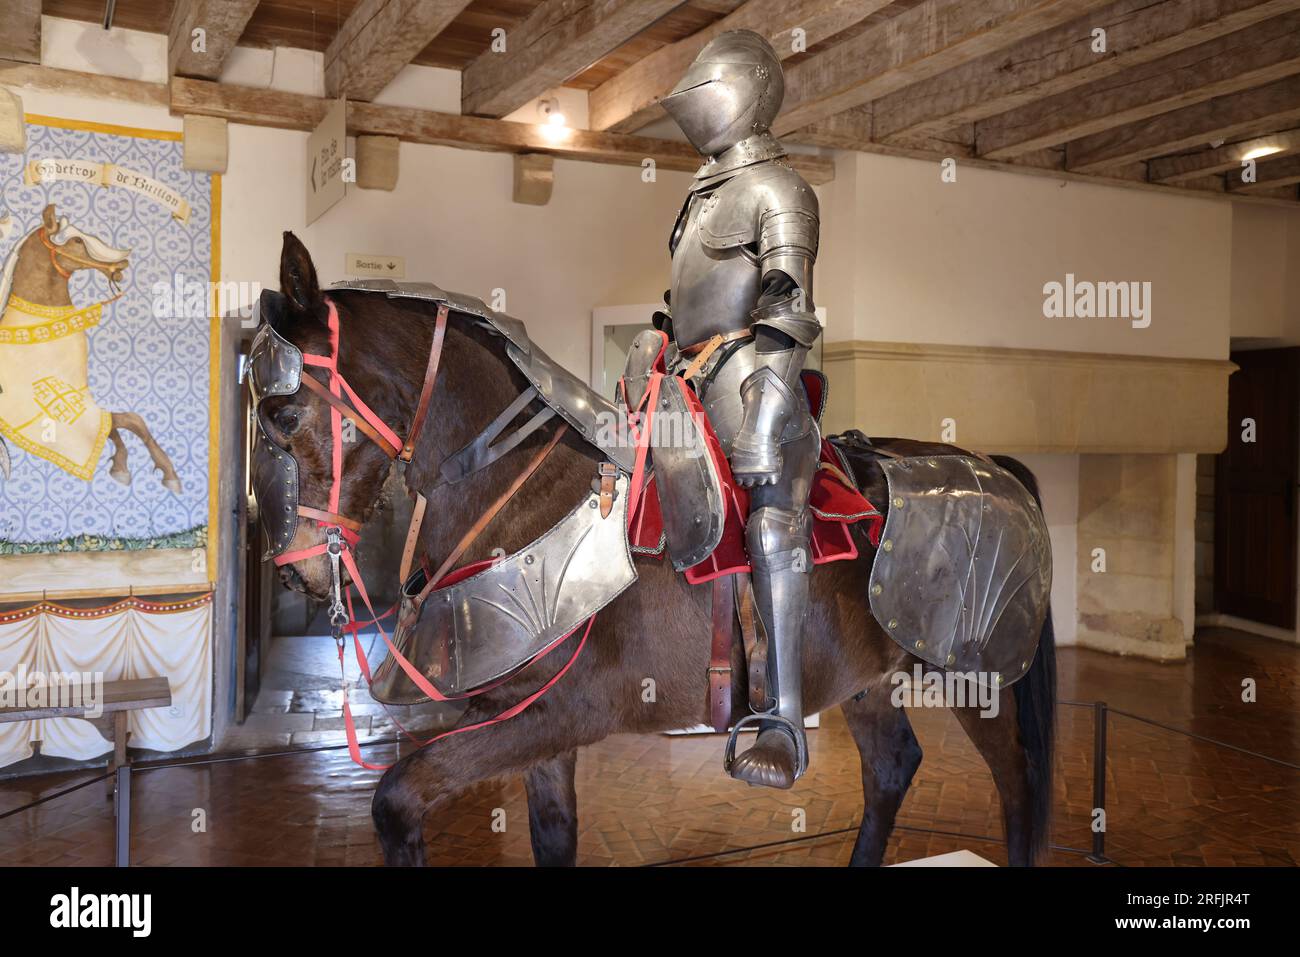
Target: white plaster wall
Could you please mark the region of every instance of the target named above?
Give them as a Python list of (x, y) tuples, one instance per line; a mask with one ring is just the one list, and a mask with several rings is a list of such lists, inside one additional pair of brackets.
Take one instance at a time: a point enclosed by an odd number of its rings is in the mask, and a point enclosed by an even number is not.
[[(841, 271), (857, 288), (822, 287), (817, 298), (835, 315), (841, 303), (853, 304), (852, 332), (832, 318), (833, 337), (1219, 359), (1227, 356), (1232, 205), (1196, 196), (1178, 196), (958, 166), (956, 183), (942, 183), (936, 162), (858, 154), (837, 164), (855, 163), (856, 177), (838, 176), (819, 192), (839, 247), (833, 255), (849, 257), (851, 267)], [(1153, 314), (1149, 328), (1136, 329), (1123, 319), (1045, 319), (1043, 284), (1064, 281), (1067, 272), (1084, 281), (1151, 281)], [(834, 223), (835, 217), (852, 217), (849, 223)]]
[(1230, 332), (1232, 337), (1276, 339), (1286, 335), (1286, 275), (1288, 256), (1300, 251), (1288, 249), (1288, 221), (1299, 218), (1292, 211), (1276, 208), (1239, 204), (1233, 206), (1233, 222), (1230, 267)]

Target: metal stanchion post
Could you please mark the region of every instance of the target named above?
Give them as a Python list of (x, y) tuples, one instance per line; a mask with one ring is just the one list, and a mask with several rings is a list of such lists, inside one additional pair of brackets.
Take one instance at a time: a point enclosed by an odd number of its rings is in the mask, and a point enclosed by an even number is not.
[(1093, 823), (1092, 852), (1086, 859), (1095, 864), (1110, 863), (1105, 854), (1105, 829), (1108, 824), (1105, 815), (1107, 704), (1097, 700), (1094, 704), (1094, 756), (1093, 815), (1099, 810), (1103, 813), (1100, 829)]
[(130, 867), (131, 766), (128, 764), (120, 766), (116, 769), (115, 810), (115, 863), (117, 867)]

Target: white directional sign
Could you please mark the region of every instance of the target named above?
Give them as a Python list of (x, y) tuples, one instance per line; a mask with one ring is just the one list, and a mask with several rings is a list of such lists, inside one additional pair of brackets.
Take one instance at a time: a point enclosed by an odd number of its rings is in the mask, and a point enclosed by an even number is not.
[(344, 197), (346, 190), (343, 174), (344, 161), (346, 157), (346, 99), (341, 97), (332, 105), (321, 123), (309, 136), (307, 152), (306, 224), (311, 224)]
[(352, 276), (397, 279), (405, 279), (405, 257), (352, 253), (346, 255), (345, 273)]

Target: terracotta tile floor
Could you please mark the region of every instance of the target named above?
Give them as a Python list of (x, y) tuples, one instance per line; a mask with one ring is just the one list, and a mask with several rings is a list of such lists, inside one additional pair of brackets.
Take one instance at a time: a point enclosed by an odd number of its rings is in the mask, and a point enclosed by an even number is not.
[[(811, 736), (813, 769), (793, 792), (765, 792), (731, 782), (720, 773), (721, 737), (618, 736), (585, 751), (579, 758), (580, 864), (633, 865), (705, 857), (693, 863), (712, 865), (843, 865), (849, 857), (861, 803), (857, 755), (837, 710)], [(260, 760), (151, 771), (135, 777), (133, 860), (141, 864), (375, 864), (379, 860), (368, 813), (375, 773), (352, 766), (344, 751), (326, 751)], [(1300, 770), (1111, 714), (1109, 725), (1107, 853), (1120, 864), (1294, 865), (1300, 858)], [(1227, 631), (1204, 631), (1186, 663), (1161, 665), (1072, 649), (1060, 651), (1060, 697), (1093, 700), (1291, 763), (1300, 764), (1300, 648)], [(899, 817), (886, 862), (908, 860), (964, 848), (1004, 865), (999, 805), (985, 766), (946, 710), (911, 712), (926, 757)], [(111, 807), (97, 784), (0, 821), (0, 864), (109, 864), (112, 857)], [(478, 788), (426, 825), (430, 863), (452, 865), (531, 864), (522, 784), (512, 781)], [(1092, 778), (1092, 714), (1088, 708), (1061, 708), (1053, 842), (1060, 848), (1088, 849)], [(0, 813), (87, 777), (82, 771), (0, 783)], [(1050, 864), (1088, 866), (1081, 855), (1057, 848)], [(1242, 680), (1256, 682), (1257, 703), (1242, 703)], [(206, 832), (193, 834), (191, 823), (196, 808), (206, 811)], [(392, 760), (392, 745), (368, 749), (370, 759)], [(806, 814), (806, 833), (792, 833), (792, 811)], [(505, 832), (492, 829), (495, 809), (505, 812)]]

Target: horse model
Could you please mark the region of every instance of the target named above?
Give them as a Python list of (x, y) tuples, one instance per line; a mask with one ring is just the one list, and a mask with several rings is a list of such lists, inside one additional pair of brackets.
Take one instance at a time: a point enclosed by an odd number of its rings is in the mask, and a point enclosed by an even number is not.
[(3, 437), (88, 482), (94, 475), (105, 440), (114, 445), (110, 476), (124, 485), (131, 484), (127, 449), (120, 430), (131, 431), (143, 441), (167, 489), (178, 494), (183, 486), (168, 456), (156, 441), (141, 416), (131, 411), (111, 412), (100, 409), (90, 394), (88, 379), (89, 346), (86, 331), (99, 322), (105, 302), (82, 308), (74, 306), (68, 290), (73, 272), (90, 269), (102, 273), (115, 288), (129, 266), (129, 250), (116, 249), (57, 217), (53, 203), (44, 208), (41, 225), (19, 241), (6, 259), (0, 282), (0, 425), (0, 475), (10, 477), (10, 461)]
[[(590, 495), (590, 521), (597, 522), (597, 484), (611, 475), (605, 453), (565, 416), (546, 417), (501, 460), (464, 481), (445, 482), (446, 464), (522, 409), (523, 395), (543, 380), (521, 373), (521, 324), (437, 289), (419, 298), (346, 288), (322, 289), (307, 249), (287, 232), (280, 265), (281, 293), (264, 292), (262, 321), (298, 360), (300, 379), (265, 392), (255, 414), (275, 447), (272, 460), (290, 471), (299, 514), (326, 518), (293, 523), (281, 530), (279, 574), (284, 584), (317, 600), (338, 602), (338, 524), (358, 529), (375, 505), (396, 453), (376, 440), (337, 444), (340, 408), (366, 409), (369, 422), (416, 423), (395, 441), (406, 448), (408, 488), (427, 503), (418, 543), (435, 566), (460, 557), (471, 564), (525, 549), (575, 511), (574, 502)], [(661, 733), (708, 722), (711, 614), (710, 588), (692, 586), (667, 562), (636, 558), (636, 580), (605, 605), (586, 627), (583, 654), (544, 656), (471, 698), (456, 727), (480, 729), (449, 736), (404, 756), (383, 774), (373, 799), (373, 820), (386, 864), (417, 865), (424, 863), (423, 821), (480, 781), (522, 774), (526, 789), (534, 859), (538, 865), (574, 865), (578, 838), (575, 780), (576, 751), (616, 733)], [(890, 704), (890, 677), (922, 665), (928, 674), (942, 670), (898, 643), (873, 615), (868, 586), (874, 564), (886, 556), (860, 524), (851, 526), (857, 556), (815, 568), (803, 650), (803, 700), (810, 715), (839, 704), (860, 754), (864, 809), (850, 864), (880, 865), (894, 820), (923, 755), (904, 709)], [(1055, 670), (1050, 614), (1038, 616), (1031, 634), (1007, 639), (1030, 650), (996, 716), (982, 717), (974, 704), (951, 709), (989, 767), (1002, 803), (1009, 863), (1029, 866), (1047, 847), (1052, 788)], [(898, 439), (873, 439), (855, 467), (863, 494), (873, 503), (890, 504), (887, 463), (967, 456), (952, 446)], [(752, 717), (742, 642), (731, 646), (730, 721)], [(1033, 476), (1016, 461), (1000, 457), (987, 468), (1014, 475), (1035, 522), (1042, 522)], [(520, 469), (504, 465), (530, 458), (535, 469), (519, 495)], [(261, 501), (260, 510), (293, 512), (295, 501)], [(521, 710), (516, 705), (561, 674), (548, 691)], [(642, 698), (647, 677), (656, 683), (653, 703)]]

